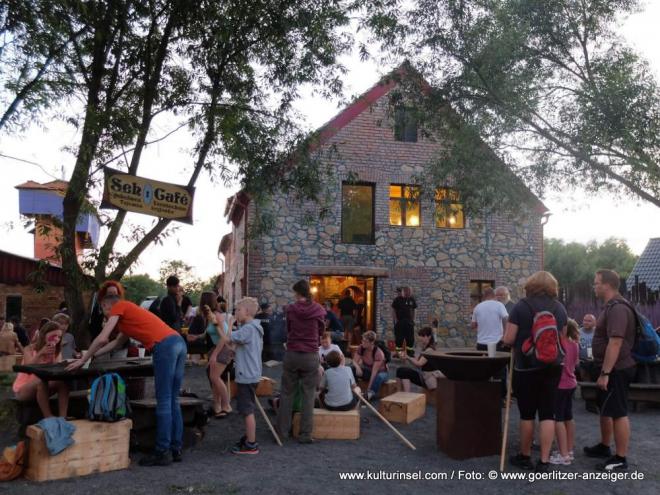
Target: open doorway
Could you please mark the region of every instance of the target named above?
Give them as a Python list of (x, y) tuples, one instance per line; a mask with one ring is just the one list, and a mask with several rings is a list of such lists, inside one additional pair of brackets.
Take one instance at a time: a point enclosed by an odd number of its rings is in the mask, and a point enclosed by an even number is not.
[(375, 291), (376, 289), (376, 278), (351, 275), (312, 275), (310, 279), (311, 291), (314, 298), (318, 303), (322, 304), (328, 300), (332, 301), (333, 309), (338, 312), (337, 304), (342, 297), (343, 292), (348, 289), (358, 306), (356, 322), (365, 331), (371, 330), (376, 331), (375, 325), (376, 317)]

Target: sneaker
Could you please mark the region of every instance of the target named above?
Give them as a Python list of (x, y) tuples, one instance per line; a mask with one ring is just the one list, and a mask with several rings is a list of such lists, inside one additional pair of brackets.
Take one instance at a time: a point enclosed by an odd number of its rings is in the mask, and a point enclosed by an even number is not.
[(373, 390), (368, 390), (367, 393), (367, 400), (370, 401), (374, 398), (375, 394)]
[(612, 455), (610, 447), (605, 445), (599, 442), (598, 444), (591, 447), (584, 447), (584, 452), (586, 456), (596, 458), (610, 458)]
[(235, 445), (231, 450), (232, 454), (243, 455), (254, 455), (259, 453), (259, 447), (257, 442), (251, 443), (246, 440), (241, 446)]
[(561, 453), (556, 453), (555, 455), (551, 455), (549, 459), (549, 463), (555, 465), (569, 465), (573, 462), (572, 461), (568, 455), (565, 457), (560, 454)]
[[(570, 461), (574, 461), (575, 459), (573, 450), (570, 450), (568, 453), (567, 457)], [(560, 451), (556, 450), (555, 450), (551, 452), (550, 456), (552, 457), (556, 457), (561, 455)]]
[(139, 464), (141, 466), (145, 466), (149, 467), (154, 466), (165, 466), (170, 465), (172, 461), (169, 452), (155, 452), (145, 456), (140, 459)]
[(235, 443), (232, 449), (233, 450), (234, 448), (239, 449), (241, 449), (245, 444), (247, 438), (245, 435), (241, 437), (239, 441)]
[(545, 473), (550, 472), (550, 470), (551, 466), (549, 462), (543, 462), (539, 460), (534, 468), (534, 472), (537, 473)]
[(534, 466), (531, 460), (531, 456), (526, 456), (519, 453), (515, 456), (510, 456), (509, 461), (511, 465), (518, 467), (524, 470), (533, 470)]
[(180, 449), (175, 449), (174, 451), (173, 449), (171, 453), (172, 457), (172, 461), (175, 462), (182, 462), (182, 450)]
[(626, 457), (622, 457), (615, 455), (608, 459), (604, 462), (596, 465), (596, 469), (600, 471), (624, 471), (628, 469), (628, 465)]

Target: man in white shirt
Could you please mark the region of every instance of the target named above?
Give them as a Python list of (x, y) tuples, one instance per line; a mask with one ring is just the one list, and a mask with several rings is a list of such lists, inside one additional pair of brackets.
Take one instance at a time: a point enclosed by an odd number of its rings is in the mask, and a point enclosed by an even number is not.
[(495, 299), (495, 291), (490, 287), (486, 287), (483, 292), (484, 300), (475, 307), (473, 313), (471, 327), (477, 330), (477, 350), (486, 350), (489, 343), (497, 343), (501, 340), (508, 317), (508, 313), (504, 305)]

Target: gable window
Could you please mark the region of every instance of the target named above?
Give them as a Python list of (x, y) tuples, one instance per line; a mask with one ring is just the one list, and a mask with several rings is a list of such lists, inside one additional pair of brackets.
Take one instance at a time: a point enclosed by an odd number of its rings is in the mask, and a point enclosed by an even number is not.
[(396, 108), (394, 116), (394, 136), (396, 141), (409, 142), (417, 142), (418, 138), (418, 125), (417, 118), (412, 108), (400, 105)]
[(421, 220), (420, 189), (418, 186), (398, 185), (390, 185), (390, 225), (418, 227), (421, 225)]
[(342, 220), (341, 231), (343, 243), (362, 244), (374, 244), (374, 184), (366, 184), (344, 183), (342, 186)]
[(490, 280), (472, 280), (469, 282), (470, 300), (470, 305), (472, 309), (478, 304), (483, 301), (483, 292), (486, 287), (494, 288), (494, 281)]
[(435, 197), (436, 203), (436, 209), (435, 213), (436, 221), (436, 227), (440, 228), (461, 229), (465, 228), (465, 222), (463, 208), (458, 191), (448, 188), (437, 188)]

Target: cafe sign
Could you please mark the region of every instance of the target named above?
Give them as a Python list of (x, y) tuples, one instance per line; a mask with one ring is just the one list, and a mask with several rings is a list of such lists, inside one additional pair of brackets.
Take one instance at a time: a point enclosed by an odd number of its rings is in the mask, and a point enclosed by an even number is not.
[(103, 199), (101, 204), (101, 208), (111, 208), (139, 213), (183, 222), (192, 224), (192, 212), (194, 192), (195, 188), (190, 186), (183, 186), (147, 179), (105, 167), (104, 171), (105, 175)]

